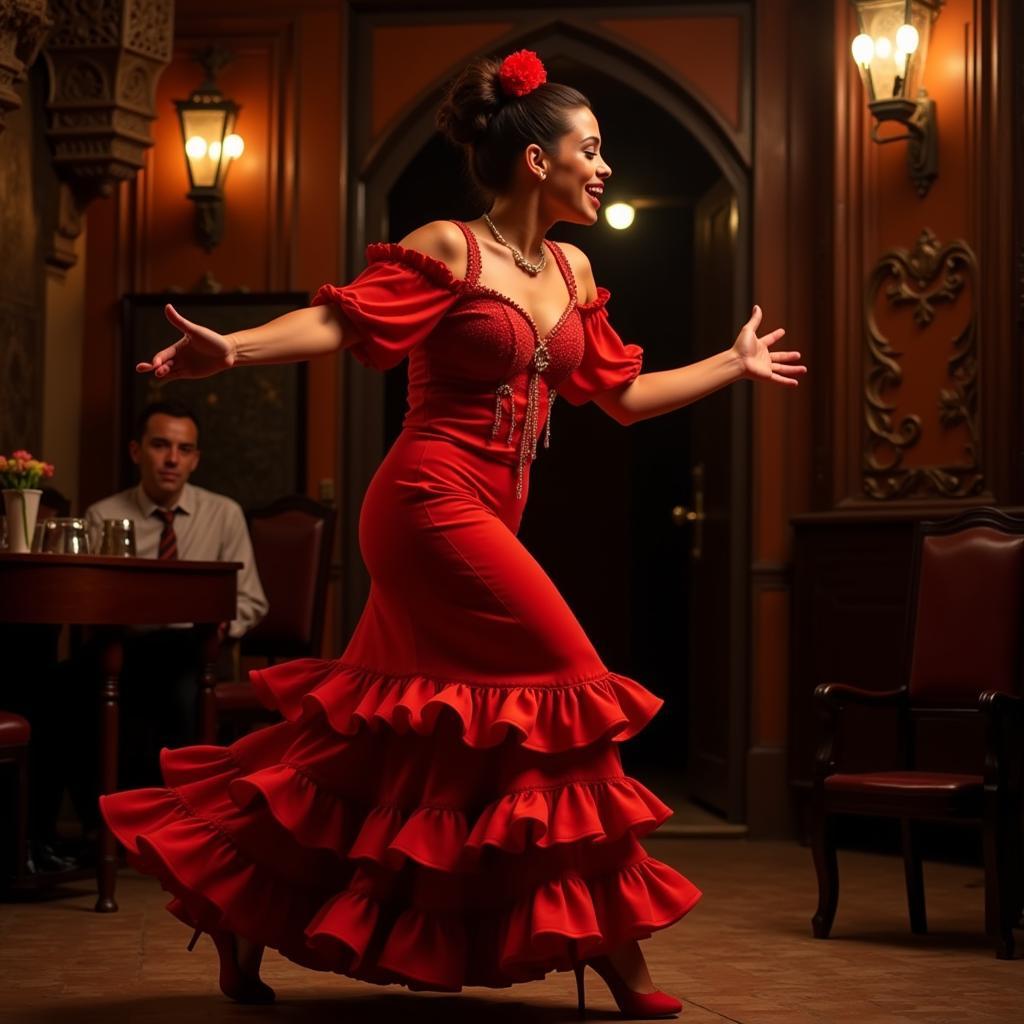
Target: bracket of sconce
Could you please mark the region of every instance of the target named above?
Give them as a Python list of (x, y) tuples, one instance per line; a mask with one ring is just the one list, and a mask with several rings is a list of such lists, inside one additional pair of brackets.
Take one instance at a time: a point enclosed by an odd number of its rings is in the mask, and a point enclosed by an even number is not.
[[(922, 90), (918, 99), (896, 98), (872, 101), (868, 105), (874, 119), (871, 138), (877, 143), (884, 144), (908, 140), (908, 170), (919, 197), (925, 198), (938, 172), (937, 129), (936, 123), (935, 102)], [(906, 126), (906, 134), (882, 137), (879, 132), (882, 122), (894, 121)]]

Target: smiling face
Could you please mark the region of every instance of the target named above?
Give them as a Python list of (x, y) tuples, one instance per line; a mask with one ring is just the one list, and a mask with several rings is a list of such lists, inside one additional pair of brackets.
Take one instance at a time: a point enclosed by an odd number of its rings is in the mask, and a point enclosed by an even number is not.
[(601, 156), (601, 138), (597, 119), (589, 107), (578, 107), (569, 112), (570, 129), (561, 137), (556, 155), (546, 154), (547, 176), (543, 182), (543, 197), (555, 219), (586, 225), (594, 224), (598, 219), (604, 183), (613, 171)]
[(130, 452), (132, 460), (139, 467), (142, 486), (149, 498), (161, 507), (170, 507), (177, 502), (184, 486), (199, 463), (198, 434), (196, 425), (191, 418), (173, 416), (163, 413), (155, 413), (149, 417), (141, 441), (131, 441)]

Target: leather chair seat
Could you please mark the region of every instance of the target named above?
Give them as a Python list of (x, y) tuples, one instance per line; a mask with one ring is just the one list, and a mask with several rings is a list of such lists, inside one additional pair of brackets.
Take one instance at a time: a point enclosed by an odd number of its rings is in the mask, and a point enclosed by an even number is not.
[(826, 790), (882, 791), (895, 790), (916, 792), (931, 790), (947, 792), (970, 790), (981, 791), (984, 779), (979, 775), (916, 771), (883, 772), (843, 774), (839, 773), (829, 776), (825, 782)]
[(944, 817), (977, 817), (982, 813), (983, 777), (979, 775), (918, 771), (893, 771), (866, 773), (837, 773), (826, 778), (825, 786), (830, 808), (840, 812), (847, 807), (865, 813), (892, 813), (895, 805), (904, 805), (911, 801), (919, 816), (924, 817), (934, 814)]
[(0, 747), (10, 747), (27, 746), (30, 740), (31, 730), (29, 722), (19, 715), (5, 711), (0, 711)]

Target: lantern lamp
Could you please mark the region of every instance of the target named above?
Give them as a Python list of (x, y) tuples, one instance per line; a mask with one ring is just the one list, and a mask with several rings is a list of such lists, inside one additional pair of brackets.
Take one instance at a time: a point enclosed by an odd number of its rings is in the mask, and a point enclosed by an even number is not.
[(224, 224), (224, 184), (230, 164), (244, 153), (244, 141), (234, 130), (240, 106), (233, 101), (224, 97), (215, 84), (216, 73), (232, 59), (232, 54), (220, 47), (210, 47), (193, 55), (206, 72), (205, 80), (186, 100), (174, 100), (179, 120), (190, 186), (187, 197), (196, 203), (196, 231), (199, 242), (209, 252), (221, 241)]
[[(851, 0), (857, 15), (860, 32), (852, 42), (851, 51), (860, 73), (868, 99), (868, 107), (874, 119), (871, 139), (881, 144), (907, 140), (909, 173), (919, 196), (925, 196), (937, 174), (937, 138), (935, 105), (922, 86), (932, 25), (944, 0)], [(879, 129), (887, 121), (898, 122), (906, 128), (906, 133), (882, 136)]]

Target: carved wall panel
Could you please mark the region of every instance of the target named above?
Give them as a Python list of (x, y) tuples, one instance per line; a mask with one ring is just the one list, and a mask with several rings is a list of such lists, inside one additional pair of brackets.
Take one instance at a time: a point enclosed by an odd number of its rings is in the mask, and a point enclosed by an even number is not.
[(45, 186), (47, 167), (38, 164), (48, 159), (44, 147), (34, 145), (41, 132), (43, 115), (27, 81), (18, 85), (18, 108), (11, 112), (6, 131), (0, 137), (0, 236), (0, 451), (8, 454), (17, 447), (37, 451), (42, 429), (41, 391), (43, 368), (42, 321), (43, 274), (40, 250), (41, 229), (39, 223), (46, 197)]
[(24, 81), (52, 24), (47, 11), (47, 0), (0, 0), (0, 133), (4, 128), (5, 114), (21, 107), (21, 98), (16, 87)]
[[(943, 246), (929, 229), (923, 230), (913, 250), (896, 249), (884, 254), (871, 272), (865, 294), (866, 364), (863, 403), (866, 431), (862, 470), (864, 494), (879, 500), (919, 497), (963, 498), (977, 495), (984, 489), (979, 418), (979, 352), (976, 303), (977, 287), (977, 260), (965, 241), (956, 241)], [(928, 416), (910, 410), (899, 392), (904, 382), (903, 352), (897, 351), (880, 323), (880, 312), (887, 304), (890, 313), (901, 310), (913, 319), (915, 334), (931, 329), (931, 340), (936, 346), (944, 344), (949, 332), (934, 325), (938, 307), (960, 305), (961, 316), (953, 334), (943, 385), (927, 398), (937, 403)], [(944, 464), (923, 464), (909, 456), (925, 435), (927, 419), (935, 432), (955, 432), (962, 459)]]

